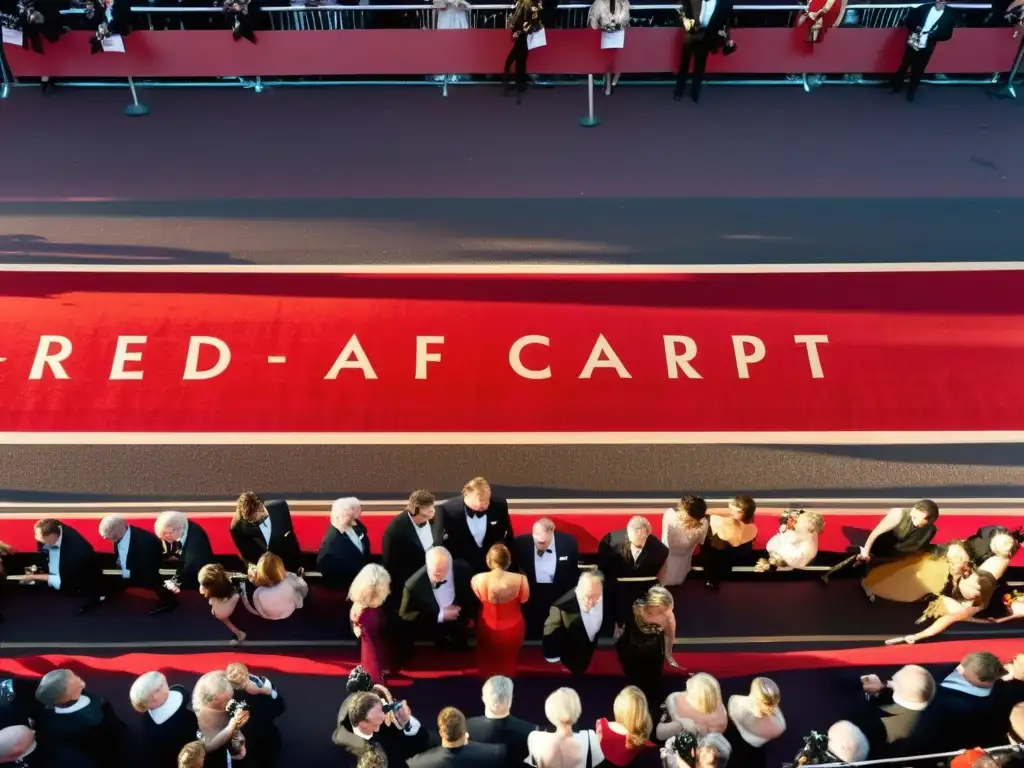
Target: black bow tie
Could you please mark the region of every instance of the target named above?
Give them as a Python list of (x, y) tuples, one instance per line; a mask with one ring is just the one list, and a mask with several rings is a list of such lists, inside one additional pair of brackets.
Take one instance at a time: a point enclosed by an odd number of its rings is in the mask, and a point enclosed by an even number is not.
[(468, 510), (467, 513), (468, 517), (476, 519), (484, 518), (486, 515), (486, 511), (478, 512)]
[(183, 548), (180, 541), (169, 543), (165, 543), (165, 554), (170, 557), (181, 556)]
[(447, 580), (444, 580), (432, 583), (432, 586), (434, 590), (438, 589), (443, 585), (447, 583)]
[(427, 526), (429, 522), (430, 521), (423, 521), (425, 522), (418, 523), (414, 522), (415, 527), (419, 529), (421, 529)]
[(537, 549), (537, 555), (541, 557), (547, 554), (550, 550), (546, 549)]

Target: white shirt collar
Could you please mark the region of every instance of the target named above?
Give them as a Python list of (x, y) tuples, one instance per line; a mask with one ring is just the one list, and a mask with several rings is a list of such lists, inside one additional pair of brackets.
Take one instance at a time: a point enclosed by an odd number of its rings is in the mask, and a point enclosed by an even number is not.
[(489, 719), (496, 720), (504, 719), (508, 718), (510, 713), (506, 713), (501, 715), (495, 714), (485, 707), (485, 717)]
[(371, 740), (375, 734), (367, 734), (362, 731), (357, 727), (353, 727), (353, 733), (360, 738), (367, 741)]
[(893, 703), (906, 709), (919, 712), (925, 710), (929, 705), (929, 703), (910, 702), (904, 699), (894, 692), (892, 697)]
[(164, 723), (168, 720), (177, 712), (184, 700), (183, 694), (179, 691), (171, 690), (166, 701), (158, 707), (149, 710), (149, 714), (155, 724), (160, 725)]
[(70, 705), (57, 707), (54, 708), (55, 712), (59, 714), (71, 714), (79, 711), (88, 706), (91, 702), (90, 698), (83, 694), (77, 701)]

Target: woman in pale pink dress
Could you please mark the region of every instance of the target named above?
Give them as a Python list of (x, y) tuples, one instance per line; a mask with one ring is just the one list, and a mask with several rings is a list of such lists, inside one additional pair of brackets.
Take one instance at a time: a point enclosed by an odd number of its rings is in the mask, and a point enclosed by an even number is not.
[(711, 733), (723, 734), (728, 727), (729, 719), (718, 682), (713, 676), (700, 672), (688, 679), (685, 692), (671, 694), (665, 701), (665, 708), (670, 722), (659, 724), (656, 731), (658, 740), (664, 741), (684, 730), (701, 736)]
[(665, 511), (662, 524), (662, 542), (670, 549), (665, 568), (664, 585), (675, 586), (683, 583), (691, 569), (694, 550), (705, 541), (709, 527), (706, 502), (702, 497), (686, 496), (673, 508)]
[(245, 584), (242, 593), (242, 602), (250, 612), (270, 620), (279, 620), (287, 618), (296, 610), (302, 607), (308, 591), (307, 583), (299, 575), (287, 571), (281, 558), (273, 553), (267, 552), (261, 556), (258, 562), (249, 572), (249, 583)]

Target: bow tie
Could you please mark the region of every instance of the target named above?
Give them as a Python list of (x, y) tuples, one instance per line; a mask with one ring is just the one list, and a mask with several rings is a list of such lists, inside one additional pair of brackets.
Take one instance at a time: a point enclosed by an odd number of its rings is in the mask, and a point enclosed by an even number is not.
[(432, 588), (435, 590), (439, 589), (441, 586), (447, 583), (447, 580), (444, 580), (432, 583)]
[(419, 529), (421, 529), (427, 526), (429, 522), (430, 521), (425, 521), (420, 523), (415, 523), (414, 521), (414, 526)]
[(165, 554), (172, 557), (181, 555), (183, 549), (180, 541), (165, 544)]
[(467, 511), (467, 515), (471, 518), (476, 519), (484, 518), (486, 515), (486, 511), (478, 512), (471, 511)]
[(536, 552), (537, 552), (537, 556), (542, 557), (547, 554), (548, 554), (550, 550), (546, 549), (537, 549)]

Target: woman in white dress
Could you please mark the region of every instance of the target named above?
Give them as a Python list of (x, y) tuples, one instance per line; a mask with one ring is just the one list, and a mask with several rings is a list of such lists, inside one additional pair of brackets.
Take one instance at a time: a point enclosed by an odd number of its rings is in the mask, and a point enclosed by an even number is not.
[(709, 524), (706, 501), (701, 497), (684, 496), (675, 508), (669, 509), (664, 513), (662, 525), (662, 542), (669, 548), (669, 554), (666, 562), (664, 584), (668, 586), (675, 586), (683, 583), (691, 569), (693, 555), (696, 548), (704, 542), (708, 532)]
[(819, 544), (819, 536), (825, 525), (823, 517), (818, 512), (799, 510), (794, 510), (783, 516), (779, 531), (767, 543), (768, 558), (758, 561), (755, 567), (756, 572), (778, 571), (801, 569), (807, 568), (818, 554)]
[(764, 768), (766, 761), (763, 746), (785, 734), (786, 721), (779, 707), (781, 696), (777, 683), (767, 678), (757, 677), (752, 682), (749, 695), (736, 695), (729, 698), (727, 710), (732, 727), (725, 735), (732, 746), (738, 763), (748, 768)]
[(720, 685), (714, 677), (705, 673), (697, 673), (687, 680), (685, 692), (672, 693), (664, 702), (667, 721), (659, 724), (656, 729), (656, 738), (664, 742), (684, 730), (701, 736), (711, 733), (724, 734), (729, 724), (728, 715), (722, 698)]
[(599, 765), (605, 759), (597, 733), (593, 730), (573, 731), (574, 727), (582, 713), (581, 700), (574, 689), (563, 687), (550, 694), (544, 704), (545, 716), (556, 729), (554, 733), (535, 731), (529, 735), (527, 743), (529, 756), (527, 762), (536, 768), (582, 768)]

